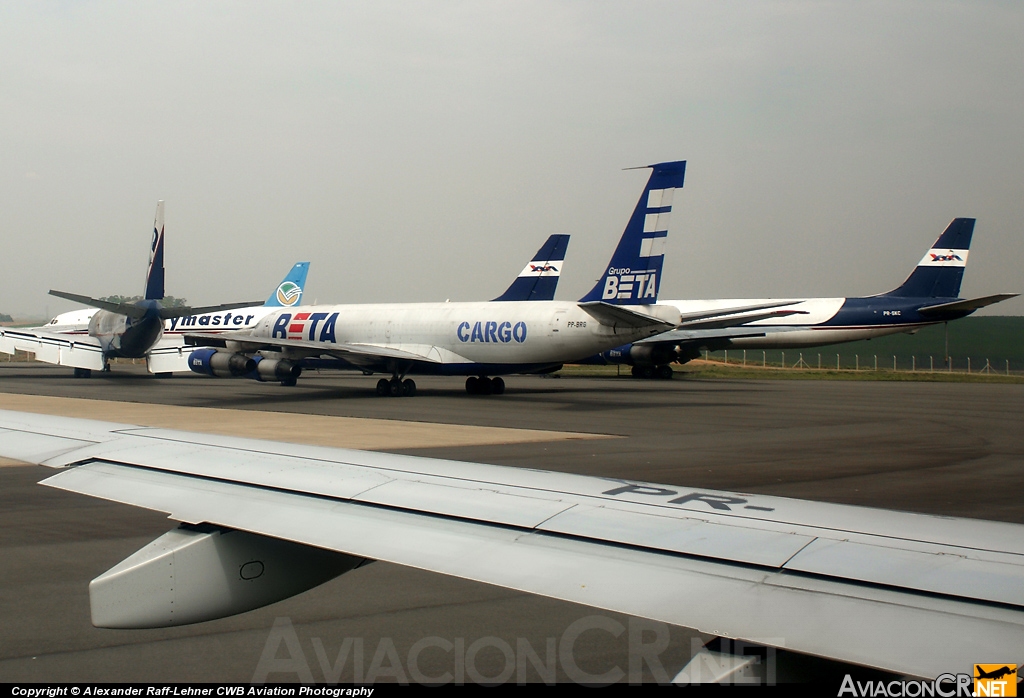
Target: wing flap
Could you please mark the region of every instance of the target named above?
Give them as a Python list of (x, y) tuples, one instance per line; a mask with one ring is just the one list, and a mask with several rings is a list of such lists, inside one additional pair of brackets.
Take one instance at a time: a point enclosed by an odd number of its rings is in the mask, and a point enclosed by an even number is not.
[(619, 509), (581, 505), (558, 515), (538, 526), (540, 530), (652, 549), (770, 567), (780, 568), (803, 548), (816, 539), (812, 536), (771, 531), (749, 527), (706, 522), (696, 518), (681, 518), (654, 515)]
[(70, 452), (76, 451), (92, 444), (91, 442), (57, 436), (41, 434), (4, 428), (0, 430), (0, 441), (3, 445), (4, 457), (33, 464), (41, 464), (49, 460)]
[(947, 552), (928, 552), (858, 543), (847, 540), (826, 540), (818, 539), (799, 552), (785, 565), (786, 569), (871, 583), (907, 588), (954, 596), (963, 595), (968, 588), (973, 598), (1024, 607), (1024, 561), (1004, 559), (1004, 561), (981, 560)]
[(80, 334), (68, 335), (37, 330), (22, 330), (0, 329), (0, 352), (13, 354), (17, 351), (34, 353), (37, 360), (48, 363), (79, 368), (102, 370), (105, 362), (99, 341), (92, 337)]

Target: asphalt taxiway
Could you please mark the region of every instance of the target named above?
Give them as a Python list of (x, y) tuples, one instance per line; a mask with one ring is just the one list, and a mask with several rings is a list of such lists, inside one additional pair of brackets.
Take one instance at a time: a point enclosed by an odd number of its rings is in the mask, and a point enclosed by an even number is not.
[[(680, 380), (666, 382), (611, 378), (510, 377), (505, 396), (467, 397), (458, 378), (418, 378), (419, 392), (415, 398), (377, 398), (374, 378), (345, 374), (304, 375), (296, 387), (187, 376), (156, 380), (139, 366), (116, 366), (113, 373), (75, 380), (67, 369), (36, 364), (0, 364), (0, 408), (30, 409), (129, 421), (172, 419), (176, 428), (248, 430), (245, 435), (286, 440), (326, 442), (413, 454), (707, 488), (779, 495), (947, 515), (1024, 522), (1024, 432), (1024, 386), (956, 383)], [(529, 652), (544, 662), (553, 646), (559, 679), (573, 678), (572, 662), (590, 677), (629, 671), (629, 637), (627, 617), (386, 564), (373, 564), (292, 599), (241, 616), (182, 628), (146, 631), (97, 630), (89, 622), (87, 582), (173, 526), (162, 515), (37, 486), (47, 469), (5, 464), (0, 477), (0, 681), (250, 681), (271, 638), (292, 632), (314, 680), (410, 676), (409, 651), (420, 646), (415, 668), (425, 677), (464, 676), (466, 681), (497, 676), (520, 661), (528, 681), (540, 678)], [(668, 673), (680, 668), (691, 651), (691, 631), (672, 627), (669, 647), (658, 655)], [(565, 638), (575, 633), (570, 664), (561, 653)], [(290, 655), (285, 642), (276, 651), (278, 659)], [(298, 678), (284, 673), (269, 675), (270, 680)], [(644, 665), (644, 676), (655, 679), (657, 672)], [(290, 623), (271, 631), (277, 617)], [(26, 396), (76, 399), (49, 401)]]

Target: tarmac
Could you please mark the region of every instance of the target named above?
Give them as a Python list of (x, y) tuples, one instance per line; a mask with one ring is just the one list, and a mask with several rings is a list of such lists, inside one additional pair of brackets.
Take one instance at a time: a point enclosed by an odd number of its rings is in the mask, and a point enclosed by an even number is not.
[[(883, 382), (702, 380), (644, 381), (626, 378), (510, 377), (503, 396), (467, 396), (458, 378), (420, 377), (415, 398), (378, 398), (373, 376), (305, 373), (296, 387), (190, 376), (156, 379), (139, 366), (116, 365), (111, 373), (76, 380), (69, 369), (31, 363), (0, 363), (0, 409), (14, 409), (326, 445), (342, 446), (663, 483), (1024, 523), (1024, 386), (1003, 384)], [(39, 486), (48, 469), (5, 462), (0, 474), (0, 681), (196, 681), (247, 682), (256, 680), (491, 682), (583, 679), (592, 682), (663, 679), (679, 670), (693, 652), (695, 633), (685, 628), (652, 627), (621, 615), (383, 563), (371, 564), (294, 598), (231, 618), (167, 630), (122, 631), (94, 629), (89, 621), (88, 582), (175, 525), (159, 514)], [(629, 648), (652, 641), (659, 649), (654, 662), (639, 662)]]

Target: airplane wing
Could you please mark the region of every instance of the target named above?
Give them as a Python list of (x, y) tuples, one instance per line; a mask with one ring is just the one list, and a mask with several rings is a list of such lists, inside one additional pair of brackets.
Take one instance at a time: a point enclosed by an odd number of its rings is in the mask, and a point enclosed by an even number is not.
[(652, 337), (640, 340), (633, 344), (651, 344), (693, 342), (716, 340), (729, 340), (737, 338), (756, 337), (763, 337), (767, 334), (764, 329), (725, 328), (721, 329), (677, 329)]
[(51, 333), (35, 329), (0, 328), (0, 352), (10, 354), (21, 351), (34, 353), (37, 360), (48, 363), (86, 369), (102, 370), (105, 364), (101, 344), (94, 338), (85, 334), (71, 334)]
[(363, 365), (374, 361), (393, 359), (403, 361), (414, 361), (432, 363), (447, 363), (455, 361), (469, 361), (447, 350), (429, 345), (401, 345), (393, 346), (364, 343), (329, 343), (305, 340), (277, 338), (273, 339), (259, 338), (244, 332), (224, 332), (222, 333), (188, 333), (184, 335), (185, 343), (193, 346), (226, 347), (229, 342), (246, 352), (288, 348), (308, 351), (310, 356), (329, 355), (344, 359), (358, 365)]
[[(697, 629), (705, 633), (920, 677), (972, 670), (974, 662), (993, 657), (1024, 661), (1024, 526), (805, 501), (478, 464), (262, 441), (0, 411), (0, 456), (58, 468), (44, 485), (163, 512), (181, 525), (89, 584), (94, 625), (113, 627), (155, 627), (203, 621), (262, 606), (315, 585), (369, 560), (381, 560)], [(175, 568), (174, 599), (165, 592), (168, 564)]]
[(1020, 294), (1012, 293), (1003, 293), (974, 299), (960, 300), (952, 302), (918, 308), (918, 312), (924, 315), (953, 311), (973, 311), (1017, 296)]

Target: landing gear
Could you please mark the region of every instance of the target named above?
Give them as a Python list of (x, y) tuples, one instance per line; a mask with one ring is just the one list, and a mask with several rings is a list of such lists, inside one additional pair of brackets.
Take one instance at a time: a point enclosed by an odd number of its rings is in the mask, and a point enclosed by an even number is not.
[(84, 368), (74, 368), (73, 374), (75, 378), (87, 378), (91, 377), (91, 370)]
[(671, 366), (665, 364), (657, 366), (645, 365), (634, 365), (631, 370), (631, 374), (634, 378), (668, 380), (674, 376)]
[(416, 391), (416, 383), (411, 379), (407, 379), (403, 380), (396, 376), (390, 380), (381, 378), (377, 383), (376, 388), (376, 395), (383, 397), (389, 396), (394, 397), (411, 397), (415, 395)]
[(487, 395), (491, 394), (498, 395), (503, 394), (505, 390), (505, 384), (502, 378), (498, 377), (490, 378), (483, 376), (479, 377), (475, 376), (470, 376), (466, 381), (466, 392), (471, 395)]
[(161, 379), (168, 379), (173, 377), (173, 372), (162, 372), (154, 374), (156, 378)]
[(297, 385), (297, 378), (288, 378), (280, 381), (281, 385), (287, 387), (293, 387)]

